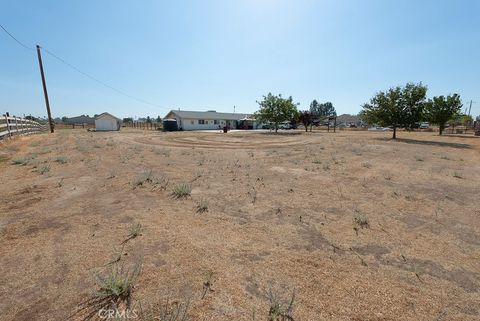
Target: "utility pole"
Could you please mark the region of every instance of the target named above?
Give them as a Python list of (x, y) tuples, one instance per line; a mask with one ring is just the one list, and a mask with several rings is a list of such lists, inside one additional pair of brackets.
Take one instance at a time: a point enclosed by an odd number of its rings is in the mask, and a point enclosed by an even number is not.
[(471, 110), (473, 101), (471, 99), (470, 103), (468, 115), (470, 116), (471, 114)]
[(54, 133), (54, 127), (52, 118), (51, 113), (48, 96), (45, 78), (44, 73), (42, 60), (41, 56), (40, 47), (39, 45), (36, 45), (38, 59), (42, 82), (45, 100), (48, 118), (49, 122), (50, 130), (51, 133)]

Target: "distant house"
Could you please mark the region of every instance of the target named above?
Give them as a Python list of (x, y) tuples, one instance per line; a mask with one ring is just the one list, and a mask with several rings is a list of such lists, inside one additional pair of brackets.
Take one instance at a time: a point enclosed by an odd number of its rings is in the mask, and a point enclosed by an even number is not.
[(95, 122), (95, 118), (91, 117), (90, 117), (87, 115), (83, 115), (79, 116), (67, 118), (62, 119), (63, 123), (68, 125), (85, 124), (89, 124), (93, 125)]
[(359, 116), (347, 114), (343, 114), (339, 116), (337, 116), (336, 120), (337, 126), (344, 127), (361, 127), (365, 125)]
[(178, 129), (183, 130), (211, 130), (221, 128), (225, 126), (234, 129), (246, 127), (251, 128), (256, 126), (255, 124), (250, 126), (246, 125), (246, 120), (253, 121), (249, 118), (253, 115), (237, 113), (222, 113), (211, 110), (206, 112), (196, 111), (183, 111), (171, 110), (163, 119), (176, 119), (177, 121)]
[(118, 118), (106, 112), (103, 113), (95, 117), (95, 127), (96, 131), (116, 131), (120, 130), (121, 124), (121, 120)]

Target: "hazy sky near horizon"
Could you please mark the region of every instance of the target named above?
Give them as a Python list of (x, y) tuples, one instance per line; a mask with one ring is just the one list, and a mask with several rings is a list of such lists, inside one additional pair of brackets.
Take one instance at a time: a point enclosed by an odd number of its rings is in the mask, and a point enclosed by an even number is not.
[[(422, 82), (429, 87), (428, 97), (459, 92), (465, 105), (473, 98), (472, 115), (480, 115), (480, 0), (406, 0), (402, 1), (376, 0), (237, 0), (121, 1), (117, 0), (43, 1), (0, 0), (0, 23), (22, 42), (32, 47), (39, 44), (89, 74), (122, 91), (155, 104), (151, 106), (121, 95), (74, 71), (47, 54), (42, 53), (53, 117), (110, 112), (120, 117), (164, 116), (169, 109), (233, 111), (252, 114), (257, 108), (256, 101), (269, 92), (292, 96), (302, 109), (308, 109), (311, 100), (331, 101), (339, 113), (357, 113), (375, 92), (408, 82)], [(46, 115), (35, 50), (26, 50), (0, 30), (0, 113)]]

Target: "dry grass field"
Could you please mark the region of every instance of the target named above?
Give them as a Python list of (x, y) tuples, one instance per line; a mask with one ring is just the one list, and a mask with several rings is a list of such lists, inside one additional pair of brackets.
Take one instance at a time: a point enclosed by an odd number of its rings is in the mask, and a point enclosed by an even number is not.
[[(129, 273), (133, 287), (130, 297), (131, 305), (139, 314), (130, 317), (136, 320), (171, 320), (171, 310), (187, 310), (189, 320), (268, 320), (269, 312), (283, 315), (283, 320), (480, 320), (480, 139), (473, 137), (440, 137), (434, 133), (399, 133), (399, 141), (390, 140), (391, 133), (348, 132), (279, 134), (231, 132), (227, 134), (185, 132), (167, 133), (126, 130), (108, 133), (94, 133), (78, 129), (21, 138), (0, 144), (0, 320), (69, 320), (100, 319), (98, 308), (112, 301), (94, 301), (99, 291), (105, 293), (108, 273)], [(293, 314), (286, 310), (294, 290)], [(123, 297), (114, 302), (120, 307), (126, 304)]]

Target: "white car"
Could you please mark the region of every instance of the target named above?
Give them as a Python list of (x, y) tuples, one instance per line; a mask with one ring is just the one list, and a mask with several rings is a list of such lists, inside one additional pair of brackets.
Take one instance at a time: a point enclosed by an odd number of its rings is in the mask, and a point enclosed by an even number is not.
[(374, 126), (369, 128), (368, 127), (368, 131), (372, 131), (381, 132), (391, 131), (391, 129), (387, 127)]
[(280, 124), (279, 125), (279, 129), (291, 129), (294, 127), (289, 123), (291, 122), (285, 122)]
[(427, 129), (429, 128), (429, 124), (428, 122), (424, 122), (420, 124), (419, 128), (422, 129)]

